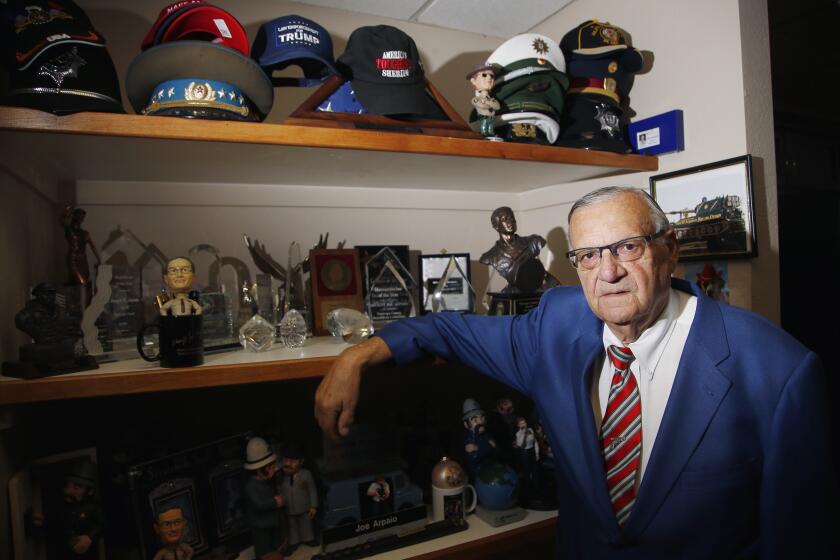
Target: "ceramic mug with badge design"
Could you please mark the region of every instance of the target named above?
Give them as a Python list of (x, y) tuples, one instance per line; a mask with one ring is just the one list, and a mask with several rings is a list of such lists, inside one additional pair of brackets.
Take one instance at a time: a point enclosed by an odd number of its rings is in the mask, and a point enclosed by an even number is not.
[[(474, 486), (465, 483), (466, 476), (461, 466), (456, 462), (444, 456), (436, 465), (432, 472), (432, 522), (441, 521), (445, 519), (463, 518), (475, 509), (477, 502), (477, 496)], [(468, 501), (467, 497), (468, 493), (470, 497)]]

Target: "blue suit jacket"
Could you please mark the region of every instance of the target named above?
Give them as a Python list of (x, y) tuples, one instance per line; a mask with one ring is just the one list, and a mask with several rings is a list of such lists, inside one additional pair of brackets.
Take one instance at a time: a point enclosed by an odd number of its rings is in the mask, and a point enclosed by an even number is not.
[[(817, 357), (776, 326), (751, 312), (716, 302), (697, 291), (698, 307), (631, 517), (623, 529), (618, 526), (610, 504), (590, 397), (591, 370), (603, 353), (603, 322), (593, 315), (579, 287), (559, 287), (545, 293), (538, 308), (526, 315), (511, 317), (489, 317), (441, 313), (393, 323), (379, 333), (401, 364), (430, 353), (458, 360), (509, 385), (532, 398), (548, 428), (556, 460), (559, 490), (558, 547), (560, 558), (808, 558), (823, 558), (835, 516), (830, 501), (835, 490), (824, 377)], [(675, 279), (674, 288), (692, 291), (688, 284)]]

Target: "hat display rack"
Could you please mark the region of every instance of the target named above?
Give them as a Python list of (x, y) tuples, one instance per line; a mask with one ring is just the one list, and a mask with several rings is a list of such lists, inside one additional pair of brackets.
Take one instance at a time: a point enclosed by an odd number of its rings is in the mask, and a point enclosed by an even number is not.
[(431, 82), (426, 81), (426, 89), (445, 114), (447, 119), (427, 119), (419, 118), (408, 120), (381, 115), (315, 111), (317, 107), (333, 94), (347, 80), (334, 74), (294, 111), (290, 115), (283, 123), (288, 124), (345, 129), (352, 128), (404, 132), (420, 132), (425, 134), (473, 139), (482, 139), (481, 135), (473, 131)]

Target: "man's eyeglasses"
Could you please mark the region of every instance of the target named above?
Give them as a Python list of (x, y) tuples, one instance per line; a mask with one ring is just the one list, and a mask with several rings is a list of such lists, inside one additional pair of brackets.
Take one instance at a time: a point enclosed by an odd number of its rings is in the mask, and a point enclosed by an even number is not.
[(608, 249), (613, 256), (620, 262), (627, 262), (637, 260), (643, 256), (647, 244), (664, 235), (664, 230), (650, 235), (630, 237), (605, 246), (582, 248), (570, 251), (566, 255), (570, 260), (572, 266), (586, 270), (591, 270), (600, 265), (603, 250)]
[(173, 520), (165, 520), (160, 523), (160, 527), (164, 529), (180, 528), (184, 525), (185, 521), (183, 518), (178, 518)]
[(192, 273), (193, 271), (192, 267), (188, 266), (184, 266), (182, 267), (169, 267), (167, 270), (168, 273), (174, 275), (179, 273), (184, 274)]

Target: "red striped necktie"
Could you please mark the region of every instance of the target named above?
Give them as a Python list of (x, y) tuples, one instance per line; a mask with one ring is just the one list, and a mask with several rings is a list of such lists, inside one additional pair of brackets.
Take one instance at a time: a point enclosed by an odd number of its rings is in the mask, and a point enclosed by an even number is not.
[(627, 521), (636, 498), (635, 480), (641, 457), (642, 428), (641, 423), (641, 400), (637, 383), (630, 370), (630, 363), (635, 359), (629, 348), (610, 345), (607, 350), (608, 356), (614, 367), (614, 372), (607, 404), (601, 427), (601, 438), (607, 481), (611, 502), (619, 525), (623, 526)]

